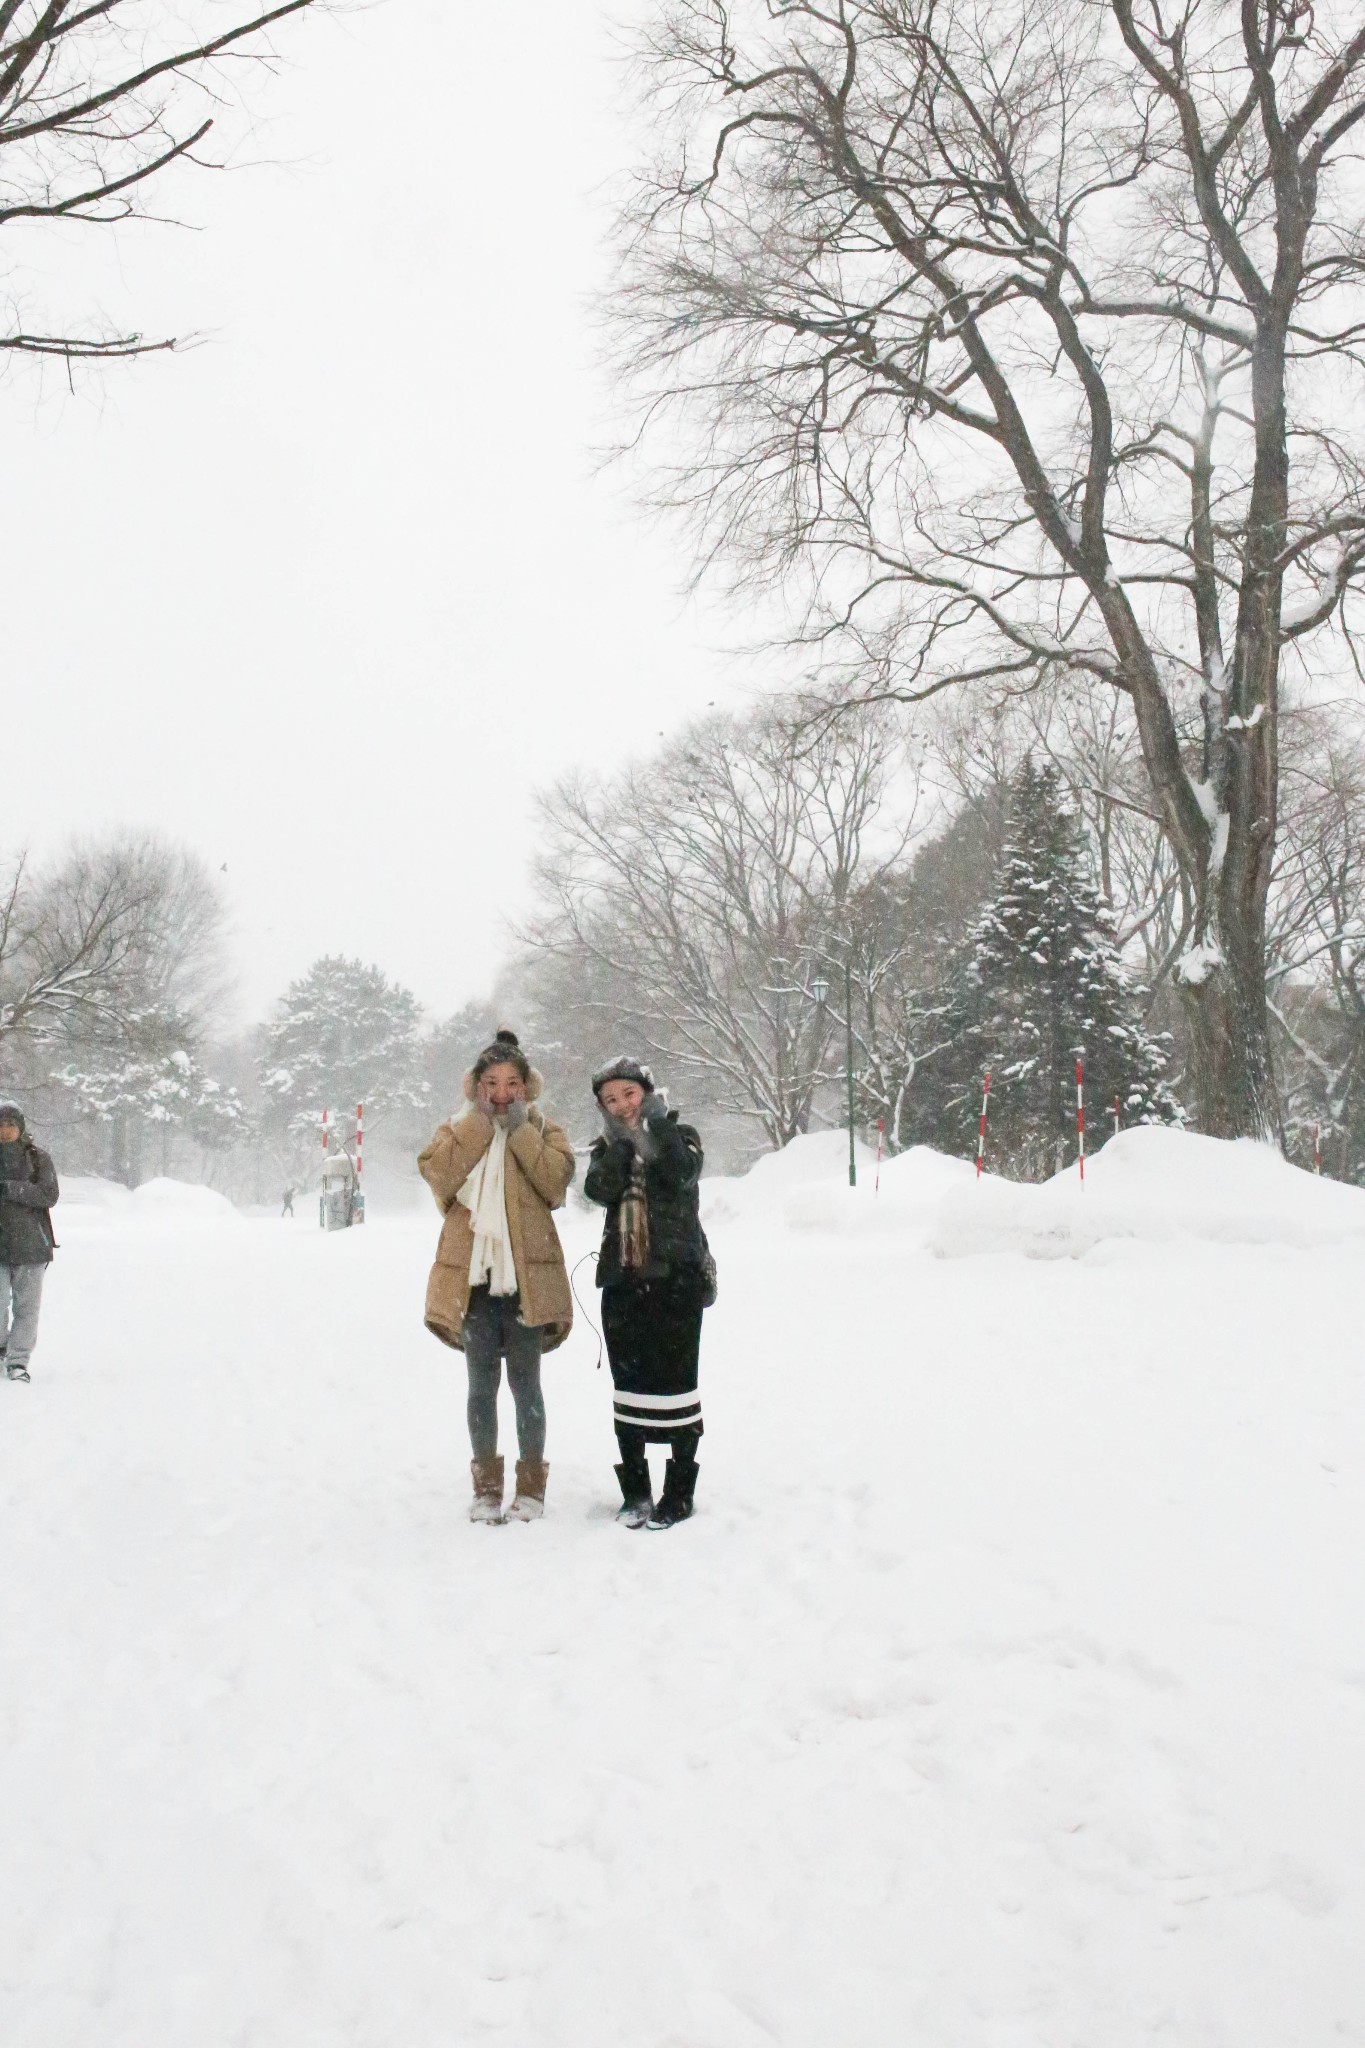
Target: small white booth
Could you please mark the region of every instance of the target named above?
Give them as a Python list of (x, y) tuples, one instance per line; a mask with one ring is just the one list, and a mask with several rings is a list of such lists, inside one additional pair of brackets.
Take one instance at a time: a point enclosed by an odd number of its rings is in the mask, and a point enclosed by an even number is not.
[(328, 1154), (323, 1160), (319, 1204), (319, 1223), (324, 1230), (346, 1229), (364, 1221), (364, 1197), (360, 1191), (354, 1163), (347, 1151), (339, 1150)]

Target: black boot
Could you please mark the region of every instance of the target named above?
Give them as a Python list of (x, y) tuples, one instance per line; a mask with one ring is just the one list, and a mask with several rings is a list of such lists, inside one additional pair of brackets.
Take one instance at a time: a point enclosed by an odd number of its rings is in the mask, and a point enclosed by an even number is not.
[(674, 1454), (666, 1467), (663, 1492), (647, 1524), (651, 1530), (668, 1528), (692, 1516), (698, 1467), (694, 1458), (683, 1462)]
[(615, 1469), (622, 1492), (623, 1504), (616, 1516), (617, 1521), (630, 1528), (640, 1528), (648, 1523), (653, 1512), (651, 1484), (647, 1460), (642, 1460), (637, 1464), (629, 1461), (616, 1465)]

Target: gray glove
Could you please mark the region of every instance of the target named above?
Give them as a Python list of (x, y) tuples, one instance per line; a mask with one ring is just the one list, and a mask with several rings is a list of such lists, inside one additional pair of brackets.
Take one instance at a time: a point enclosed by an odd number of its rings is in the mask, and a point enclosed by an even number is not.
[(644, 1159), (648, 1160), (654, 1157), (657, 1150), (652, 1132), (642, 1123), (632, 1126), (604, 1111), (603, 1118), (609, 1137), (613, 1142), (623, 1143)]
[(664, 1096), (656, 1091), (646, 1092), (641, 1109), (641, 1119), (650, 1126), (666, 1122), (669, 1114), (668, 1104)]
[(610, 1143), (618, 1145), (622, 1144), (635, 1148), (641, 1136), (640, 1131), (604, 1109), (600, 1113), (607, 1138)]
[(525, 1100), (512, 1100), (501, 1120), (509, 1135), (515, 1132), (527, 1124), (529, 1117), (529, 1107)]

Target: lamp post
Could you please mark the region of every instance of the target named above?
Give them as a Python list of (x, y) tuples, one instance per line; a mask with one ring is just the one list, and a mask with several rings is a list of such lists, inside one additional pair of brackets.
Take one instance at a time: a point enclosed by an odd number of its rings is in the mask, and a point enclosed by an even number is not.
[[(846, 957), (843, 964), (847, 1119), (849, 1146), (849, 1185), (856, 1188), (856, 1141), (851, 963)], [(818, 972), (810, 983), (811, 995), (822, 1008), (830, 994), (830, 983), (824, 972)]]

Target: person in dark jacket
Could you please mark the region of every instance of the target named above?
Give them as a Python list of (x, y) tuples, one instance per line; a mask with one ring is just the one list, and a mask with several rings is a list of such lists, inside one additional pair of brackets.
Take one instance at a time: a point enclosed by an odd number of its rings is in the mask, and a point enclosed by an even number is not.
[(22, 1109), (14, 1101), (0, 1100), (0, 1350), (9, 1380), (27, 1382), (30, 1378), (28, 1367), (36, 1342), (44, 1274), (52, 1255), (54, 1239), (49, 1211), (60, 1196), (53, 1160), (29, 1138)]
[[(703, 1428), (698, 1382), (700, 1335), (707, 1290), (707, 1248), (698, 1213), (698, 1188), (704, 1157), (698, 1132), (669, 1109), (647, 1066), (622, 1056), (594, 1075), (592, 1084), (605, 1127), (593, 1146), (584, 1185), (587, 1197), (607, 1209), (597, 1273), (605, 1340), (614, 1383), (614, 1421), (622, 1461), (616, 1468), (624, 1502), (617, 1519), (632, 1527), (668, 1528), (692, 1514), (697, 1474), (696, 1450)], [(653, 1502), (647, 1452), (649, 1443), (668, 1445), (670, 1454), (660, 1501)]]

